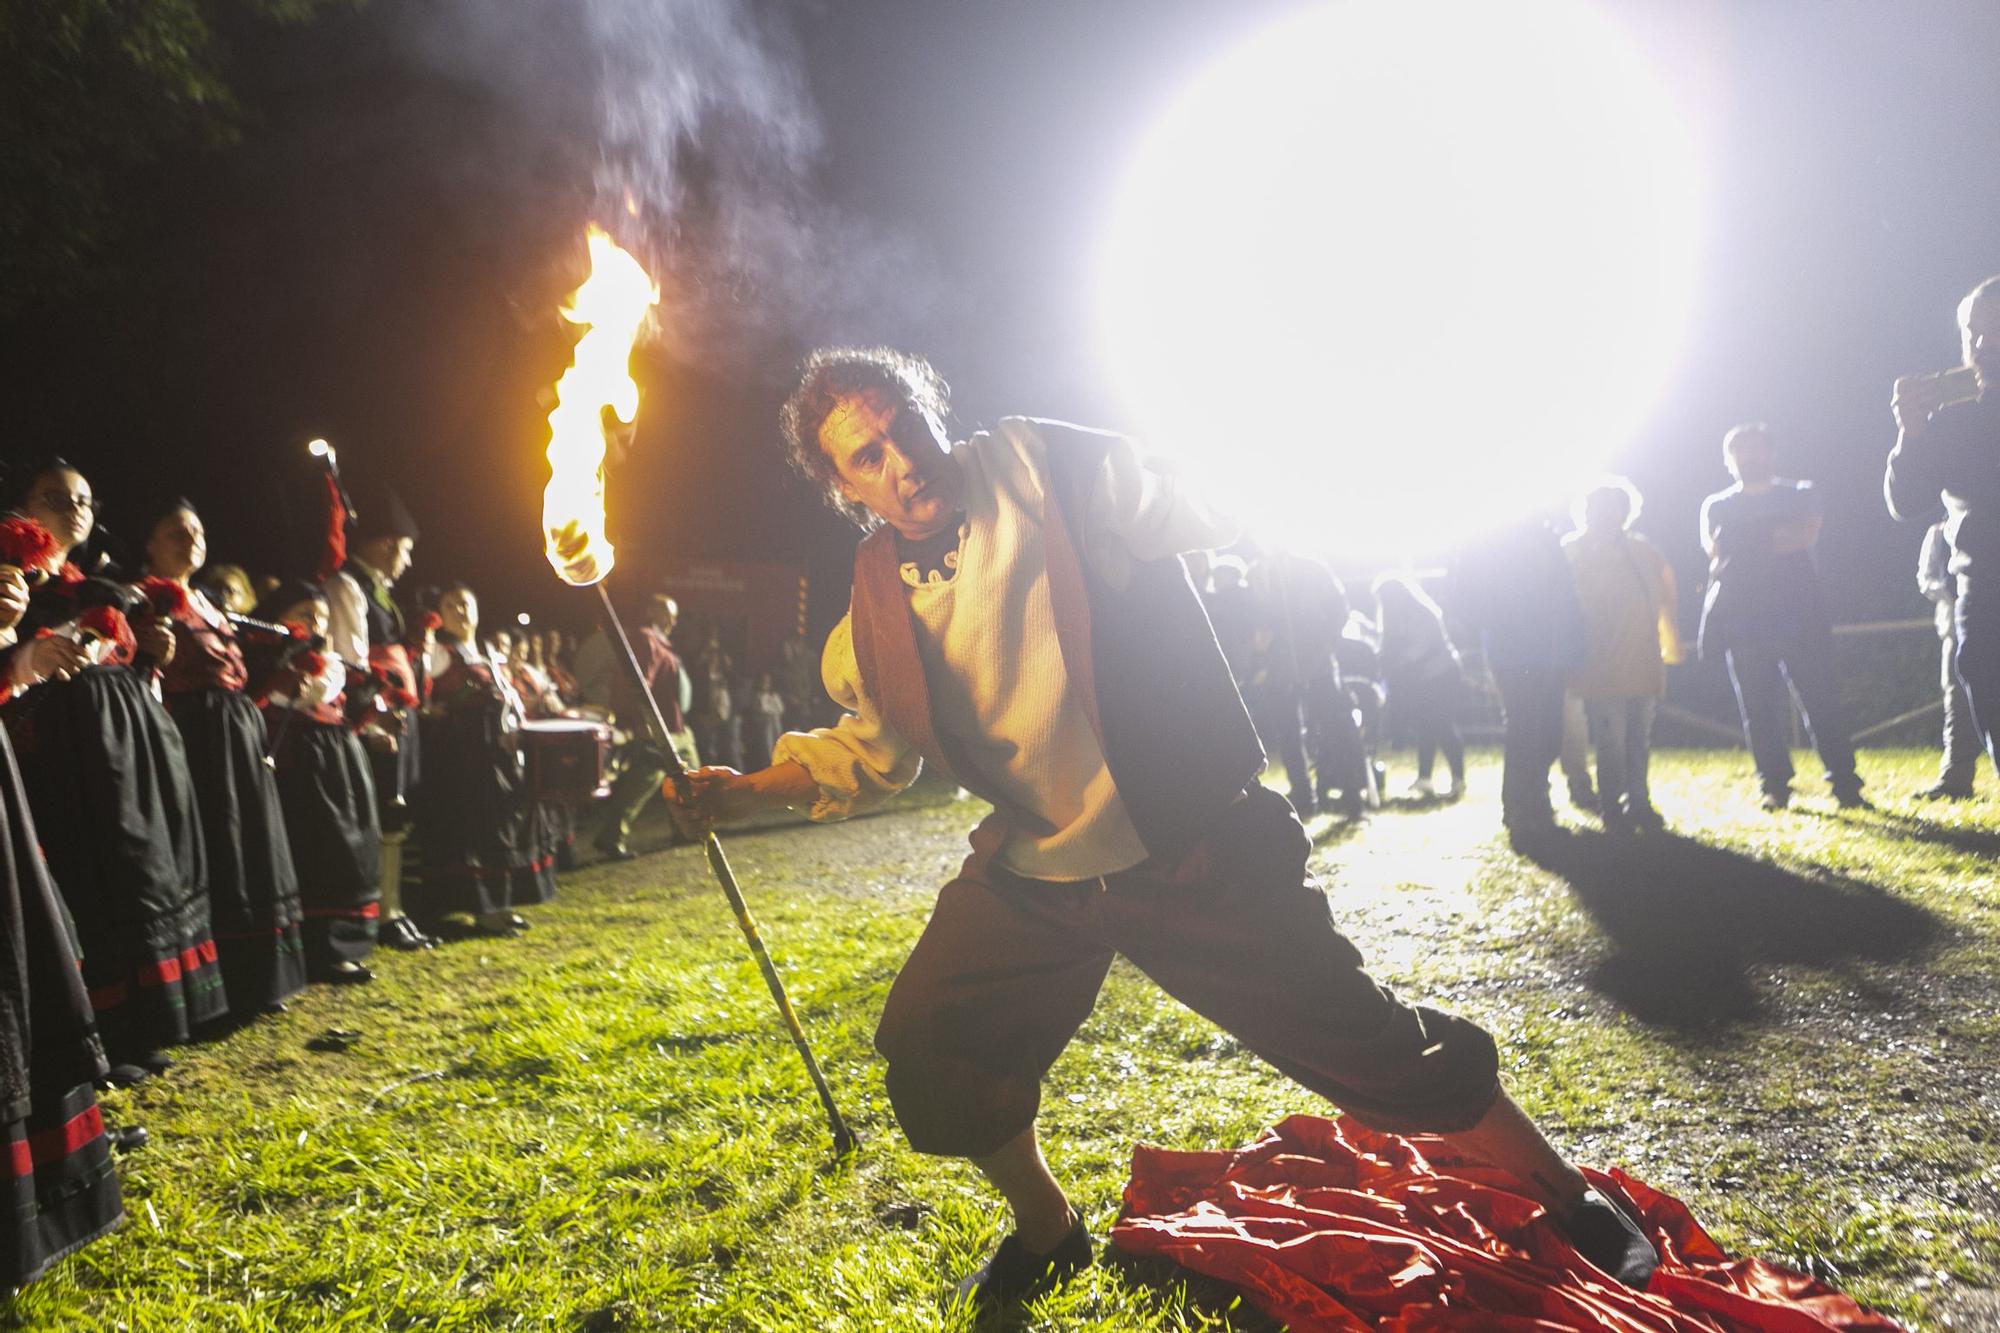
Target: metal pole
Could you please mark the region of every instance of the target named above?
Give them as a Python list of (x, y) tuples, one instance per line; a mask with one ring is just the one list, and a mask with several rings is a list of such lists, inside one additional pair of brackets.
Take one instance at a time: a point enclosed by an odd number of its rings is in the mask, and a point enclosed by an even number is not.
[[(710, 830), (703, 845), (708, 863), (724, 893), (739, 927), (757, 963), (794, 1046), (803, 1061), (827, 1115), (837, 1158), (853, 1152), (858, 1142), (844, 1120), (739, 887), (716, 834)], [(609, 597), (603, 580), (596, 584), (608, 632), (614, 639), (634, 685), (645, 702), (649, 727), (658, 741), (668, 776), (683, 802), (689, 797), (688, 775), (673, 748), (672, 739), (658, 704), (648, 686), (625, 629)]]

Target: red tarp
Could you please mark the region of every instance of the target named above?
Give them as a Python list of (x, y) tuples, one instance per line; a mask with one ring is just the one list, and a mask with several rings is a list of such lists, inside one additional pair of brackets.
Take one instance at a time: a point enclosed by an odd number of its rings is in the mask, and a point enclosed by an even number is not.
[(1241, 1287), (1251, 1302), (1298, 1333), (1479, 1329), (1505, 1333), (1616, 1330), (1626, 1333), (1824, 1333), (1828, 1330), (1901, 1330), (1898, 1322), (1871, 1312), (1813, 1278), (1755, 1259), (1731, 1260), (1678, 1201), (1623, 1173), (1586, 1171), (1595, 1185), (1621, 1188), (1664, 1258), (1645, 1292), (1625, 1288), (1580, 1257), (1540, 1206), (1517, 1191), (1510, 1176), (1456, 1154), (1441, 1138), (1376, 1133), (1345, 1117), (1336, 1121), (1301, 1115), (1283, 1120), (1256, 1143), (1234, 1151), (1179, 1153), (1140, 1145), (1125, 1194), (1126, 1214), (1111, 1233), (1112, 1243), (1127, 1253), (1159, 1255)]

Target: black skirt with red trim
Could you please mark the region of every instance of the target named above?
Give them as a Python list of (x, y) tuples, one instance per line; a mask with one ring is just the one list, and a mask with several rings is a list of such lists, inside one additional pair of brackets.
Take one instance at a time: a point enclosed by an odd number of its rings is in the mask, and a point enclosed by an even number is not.
[(84, 1083), (59, 1096), (39, 1100), (26, 1118), (4, 1124), (6, 1195), (0, 1233), (0, 1286), (16, 1288), (42, 1275), (50, 1264), (117, 1227), (124, 1219), (121, 1192), (102, 1118), (90, 1084)]
[(91, 1085), (107, 1068), (76, 957), (74, 928), (48, 875), (22, 781), (4, 732), (0, 732), (0, 992), (0, 1135), (4, 1135), (6, 1198), (0, 1205), (0, 1289), (17, 1287), (39, 1275), (51, 1262), (118, 1224), (123, 1211)]
[(266, 759), (268, 738), (262, 713), (243, 692), (218, 687), (168, 694), (166, 707), (179, 727), (193, 780), (206, 848), (211, 916), (231, 1012), (241, 1016), (259, 1013), (303, 990), (307, 982), (301, 934), (302, 911), (294, 861), (272, 765)]
[(336, 962), (364, 960), (375, 948), (380, 910), (380, 829), (370, 758), (360, 740), (344, 726), (316, 721), (300, 711), (272, 709), (266, 711), (266, 722), (275, 739), (276, 783), (293, 852), (304, 916), (303, 939), (308, 975), (323, 977)]
[(47, 864), (73, 919), (98, 1028), (115, 1060), (188, 1040), (193, 1028), (226, 1014), (227, 1004), (210, 923), (205, 847), (191, 779), (179, 731), (137, 673), (122, 665), (90, 666), (68, 681), (43, 684), (10, 703), (5, 710)]
[(541, 876), (553, 877), (553, 846), (541, 851), (536, 808), (527, 793), (526, 775), (516, 734), (505, 728), (499, 700), (465, 697), (443, 715), (426, 718), (423, 727), (424, 776), (417, 807), (422, 863), (421, 889), (405, 895), (411, 913), (430, 920), (452, 913), (492, 914), (545, 900), (549, 892)]

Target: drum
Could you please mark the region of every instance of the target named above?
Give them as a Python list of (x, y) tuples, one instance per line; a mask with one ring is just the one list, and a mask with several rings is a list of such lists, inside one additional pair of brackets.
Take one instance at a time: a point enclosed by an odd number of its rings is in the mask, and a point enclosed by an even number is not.
[(550, 719), (522, 722), (520, 733), (530, 794), (538, 801), (570, 805), (585, 804), (608, 794), (606, 777), (611, 746), (611, 729), (603, 724), (586, 720)]

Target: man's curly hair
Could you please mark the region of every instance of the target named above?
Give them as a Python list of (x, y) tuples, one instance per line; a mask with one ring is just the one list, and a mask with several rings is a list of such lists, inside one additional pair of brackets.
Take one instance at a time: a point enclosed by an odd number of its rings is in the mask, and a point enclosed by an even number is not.
[(839, 400), (873, 388), (888, 393), (935, 424), (942, 436), (948, 410), (949, 387), (927, 360), (886, 347), (828, 347), (814, 351), (802, 365), (798, 384), (781, 409), (781, 426), (788, 460), (829, 505), (868, 531), (880, 521), (867, 507), (848, 501), (840, 492), (840, 478), (818, 440), (821, 427)]

